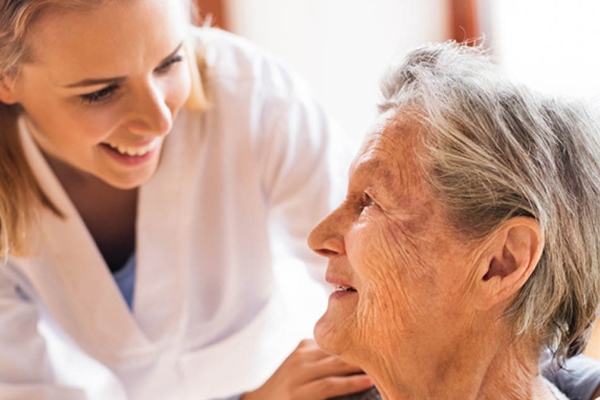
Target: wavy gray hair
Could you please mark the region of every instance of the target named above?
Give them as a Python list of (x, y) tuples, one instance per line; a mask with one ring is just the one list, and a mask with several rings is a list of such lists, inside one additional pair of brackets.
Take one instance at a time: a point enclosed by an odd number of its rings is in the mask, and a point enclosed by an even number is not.
[(423, 159), (430, 184), (449, 215), (451, 225), (467, 239), (483, 238), (508, 219), (521, 215), (532, 217), (539, 221), (545, 240), (545, 247), (537, 268), (504, 315), (512, 319), (516, 335), (529, 334), (554, 351), (559, 364), (567, 357), (582, 352), (597, 314), (600, 297), (600, 121), (594, 109), (583, 103), (559, 99), (533, 92), (503, 76), (482, 49), (449, 42), (424, 46), (410, 53), (403, 63), (393, 67), (382, 82), (383, 99), (379, 111), (407, 109), (416, 111), (426, 133), (422, 138), (428, 152)]

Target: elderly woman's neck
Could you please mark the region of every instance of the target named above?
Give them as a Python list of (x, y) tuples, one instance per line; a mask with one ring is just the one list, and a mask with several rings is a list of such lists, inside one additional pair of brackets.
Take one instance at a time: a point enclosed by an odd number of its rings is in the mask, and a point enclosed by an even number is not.
[(540, 346), (525, 339), (521, 339), (506, 343), (506, 347), (500, 347), (487, 367), (477, 399), (529, 399), (535, 400), (540, 399), (556, 399), (542, 377), (539, 370)]
[(479, 400), (485, 399), (522, 400), (555, 399), (539, 374), (539, 347), (528, 340), (503, 340), (493, 335), (485, 335), (476, 340), (460, 340), (451, 348), (437, 348), (433, 344), (429, 354), (424, 357), (417, 357), (410, 363), (396, 363), (386, 366), (380, 363), (378, 373), (368, 371), (375, 380), (378, 388), (385, 400), (433, 399), (456, 400), (474, 399)]

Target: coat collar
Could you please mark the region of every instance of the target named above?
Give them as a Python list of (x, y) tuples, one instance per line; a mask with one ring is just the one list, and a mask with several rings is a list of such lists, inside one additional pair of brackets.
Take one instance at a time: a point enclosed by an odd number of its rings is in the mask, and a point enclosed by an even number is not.
[(36, 243), (38, 257), (22, 261), (23, 268), (50, 314), (74, 341), (99, 359), (129, 357), (131, 353), (148, 354), (156, 346), (167, 343), (182, 332), (185, 317), (185, 269), (182, 261), (181, 240), (185, 232), (185, 207), (186, 195), (183, 191), (186, 176), (175, 176), (177, 171), (185, 171), (183, 158), (177, 154), (183, 144), (165, 142), (160, 167), (155, 175), (140, 188), (136, 232), (136, 248), (137, 264), (133, 314), (128, 308), (109, 270), (84, 223), (35, 143), (21, 117), (20, 124), (21, 138), (26, 156), (43, 191), (65, 216), (61, 218), (45, 208), (40, 215)]

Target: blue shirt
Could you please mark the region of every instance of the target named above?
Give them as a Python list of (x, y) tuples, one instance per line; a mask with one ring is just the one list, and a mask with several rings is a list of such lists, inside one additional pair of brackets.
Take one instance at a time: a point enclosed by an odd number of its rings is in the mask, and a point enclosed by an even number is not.
[(113, 273), (113, 277), (121, 292), (130, 310), (132, 309), (134, 289), (135, 278), (136, 264), (136, 260), (135, 253), (133, 253), (122, 268), (117, 271)]

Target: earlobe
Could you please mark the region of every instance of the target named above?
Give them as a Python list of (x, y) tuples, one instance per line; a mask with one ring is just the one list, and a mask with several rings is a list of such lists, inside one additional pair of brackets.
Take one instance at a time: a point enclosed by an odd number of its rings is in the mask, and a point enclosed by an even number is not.
[(535, 269), (542, 255), (544, 244), (543, 236), (538, 221), (528, 217), (516, 217), (507, 221), (491, 236), (490, 253), (481, 269), (480, 288), (481, 304), (482, 308), (488, 309), (516, 295), (527, 281)]
[(14, 104), (17, 102), (14, 91), (14, 80), (9, 78), (0, 71), (0, 101), (6, 104)]

